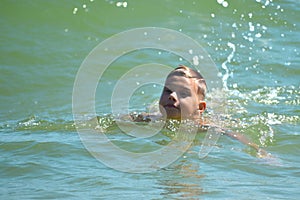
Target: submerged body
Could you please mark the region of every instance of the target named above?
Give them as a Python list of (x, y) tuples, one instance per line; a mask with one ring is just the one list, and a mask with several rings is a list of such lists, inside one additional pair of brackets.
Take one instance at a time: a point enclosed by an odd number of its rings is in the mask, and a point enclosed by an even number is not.
[(239, 141), (244, 144), (249, 146), (253, 148), (258, 152), (260, 156), (266, 156), (267, 152), (262, 149), (258, 145), (251, 141), (244, 135), (240, 133), (234, 132), (228, 129), (220, 128), (213, 124), (205, 120), (202, 115), (206, 108), (206, 102), (204, 101), (207, 88), (206, 83), (204, 79), (200, 73), (192, 69), (185, 66), (180, 66), (172, 71), (171, 71), (166, 80), (159, 102), (159, 106), (160, 114), (156, 115), (143, 113), (142, 114), (130, 115), (130, 120), (137, 122), (148, 122), (159, 119), (174, 119), (179, 121), (188, 120), (193, 120), (198, 127), (199, 125), (199, 132), (205, 131), (210, 127), (217, 128), (219, 133), (230, 137)]

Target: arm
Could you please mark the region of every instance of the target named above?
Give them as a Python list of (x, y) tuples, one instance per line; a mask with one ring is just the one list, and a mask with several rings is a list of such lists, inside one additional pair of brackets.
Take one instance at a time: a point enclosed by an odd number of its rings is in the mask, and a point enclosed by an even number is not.
[(223, 134), (227, 136), (237, 140), (246, 145), (251, 147), (256, 150), (258, 154), (260, 157), (264, 157), (268, 156), (268, 153), (263, 149), (259, 147), (259, 145), (251, 141), (244, 135), (240, 133), (235, 132), (228, 130), (224, 130), (223, 128), (222, 133)]

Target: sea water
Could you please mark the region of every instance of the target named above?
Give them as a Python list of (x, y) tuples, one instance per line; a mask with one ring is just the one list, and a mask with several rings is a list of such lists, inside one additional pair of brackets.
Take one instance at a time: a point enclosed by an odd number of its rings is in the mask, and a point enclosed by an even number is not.
[[(0, 169), (1, 179), (0, 198), (5, 199), (145, 199), (298, 199), (300, 195), (299, 188), (300, 182), (299, 153), (300, 135), (299, 103), (300, 92), (299, 47), (299, 0), (260, 0), (238, 1), (220, 0), (204, 1), (113, 1), (88, 0), (82, 1), (43, 1), (30, 0), (14, 2), (2, 0), (0, 8), (1, 45), (0, 50), (0, 147), (1, 155)], [(78, 71), (85, 58), (98, 44), (120, 32), (143, 27), (158, 27), (172, 29), (193, 38), (206, 50), (217, 67), (226, 95), (226, 107), (228, 124), (230, 128), (242, 133), (261, 146), (272, 155), (269, 159), (260, 158), (252, 149), (222, 135), (206, 158), (199, 159), (198, 153), (205, 135), (197, 135), (191, 147), (177, 160), (166, 167), (147, 173), (127, 173), (118, 171), (100, 162), (86, 149), (77, 132), (72, 113), (72, 98), (74, 82)], [(166, 131), (153, 137), (137, 139), (125, 135), (111, 119), (111, 96), (117, 81), (134, 66), (155, 61), (173, 67), (186, 63), (182, 58), (160, 50), (142, 49), (117, 59), (103, 75), (95, 93), (95, 109), (109, 139), (124, 148), (135, 152), (148, 151), (166, 146), (171, 138)], [(129, 103), (130, 111), (141, 112), (154, 105), (159, 98), (162, 88), (160, 84), (149, 84), (137, 88), (132, 94)], [(106, 152), (106, 156), (110, 156), (114, 152)]]

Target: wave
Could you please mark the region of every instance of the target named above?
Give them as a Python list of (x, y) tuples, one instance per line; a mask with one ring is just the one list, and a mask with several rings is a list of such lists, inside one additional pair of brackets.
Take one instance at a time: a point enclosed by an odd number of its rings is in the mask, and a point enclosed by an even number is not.
[(4, 123), (0, 125), (0, 129), (8, 131), (16, 131), (16, 132), (29, 130), (30, 131), (75, 131), (75, 125), (73, 121), (72, 120), (58, 119), (50, 120), (45, 118), (43, 119), (34, 115), (27, 117), (26, 118), (15, 121)]

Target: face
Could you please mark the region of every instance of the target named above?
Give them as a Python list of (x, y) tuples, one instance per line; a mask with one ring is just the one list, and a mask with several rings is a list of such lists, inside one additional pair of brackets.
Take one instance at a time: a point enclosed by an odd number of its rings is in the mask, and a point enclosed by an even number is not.
[(204, 101), (200, 101), (196, 92), (197, 85), (193, 79), (182, 76), (172, 75), (167, 78), (159, 103), (161, 113), (169, 119), (192, 119), (199, 118), (201, 114), (205, 109), (206, 105)]

